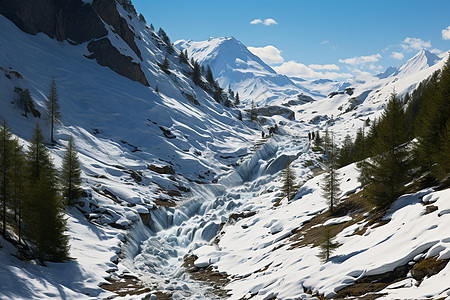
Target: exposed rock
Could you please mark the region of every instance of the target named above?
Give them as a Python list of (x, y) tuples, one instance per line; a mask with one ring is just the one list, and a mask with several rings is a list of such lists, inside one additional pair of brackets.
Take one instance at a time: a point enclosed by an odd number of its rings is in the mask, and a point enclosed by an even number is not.
[(287, 119), (291, 120), (295, 120), (295, 113), (291, 110), (285, 107), (277, 106), (271, 106), (267, 107), (263, 107), (257, 108), (255, 110), (258, 115), (262, 115), (264, 116), (271, 117), (275, 115), (282, 115), (286, 117)]
[(159, 126), (160, 130), (163, 132), (164, 136), (170, 139), (173, 139), (177, 137), (170, 131), (171, 130), (165, 128), (161, 126)]
[(169, 165), (163, 166), (148, 165), (147, 168), (150, 170), (155, 172), (159, 174), (170, 174), (174, 175), (175, 173), (175, 171), (172, 166), (167, 166)]
[(109, 67), (110, 69), (123, 76), (127, 77), (132, 80), (142, 83), (144, 85), (149, 86), (146, 78), (141, 68), (140, 64), (133, 62), (131, 57), (122, 55), (118, 50), (114, 47), (109, 39), (105, 37), (99, 40), (92, 41), (88, 45), (88, 49), (92, 54), (87, 57), (90, 58), (95, 58), (100, 65)]
[(438, 208), (438, 207), (434, 205), (428, 205), (427, 207), (426, 205), (426, 210), (425, 214), (428, 214), (433, 212), (439, 209)]
[(284, 103), (281, 105), (288, 107), (292, 106), (301, 105), (307, 103), (309, 103), (315, 101), (315, 99), (309, 96), (303, 94), (299, 94), (296, 100), (293, 99), (287, 102), (288, 103)]
[(429, 277), (439, 273), (442, 269), (444, 269), (448, 262), (448, 260), (438, 260), (434, 257), (429, 257), (431, 258), (424, 259), (419, 262), (415, 265), (414, 266), (411, 271), (411, 275), (417, 280), (419, 281), (426, 277), (427, 276)]
[(96, 0), (92, 3), (94, 7), (100, 16), (105, 22), (113, 27), (113, 31), (119, 35), (127, 44), (142, 61), (141, 53), (136, 44), (134, 40), (135, 36), (131, 29), (130, 29), (126, 20), (121, 17), (117, 10), (116, 3), (115, 1), (105, 0)]
[(88, 49), (92, 54), (87, 58), (95, 58), (100, 65), (107, 67), (121, 75), (148, 86), (149, 85), (139, 63), (133, 62), (131, 57), (121, 54), (112, 44), (107, 37), (108, 31), (105, 27), (105, 23), (111, 27), (115, 33), (119, 35), (135, 54), (142, 60), (141, 54), (135, 42), (135, 36), (125, 19), (122, 18), (117, 10), (116, 2), (112, 0), (94, 0), (92, 4), (87, 4), (80, 0), (67, 0), (63, 1), (45, 0), (10, 0), (0, 2), (0, 13), (11, 21), (24, 32), (35, 35), (39, 33), (44, 33), (50, 37), (60, 41), (66, 40), (73, 44), (78, 44), (89, 42)]
[(63, 1), (43, 0), (9, 0), (0, 2), (0, 13), (9, 19), (24, 32), (35, 35), (41, 32), (46, 34), (51, 38), (55, 38), (59, 41), (68, 40), (73, 43), (78, 44), (102, 37), (108, 33), (93, 7), (85, 4), (80, 0), (67, 0)]

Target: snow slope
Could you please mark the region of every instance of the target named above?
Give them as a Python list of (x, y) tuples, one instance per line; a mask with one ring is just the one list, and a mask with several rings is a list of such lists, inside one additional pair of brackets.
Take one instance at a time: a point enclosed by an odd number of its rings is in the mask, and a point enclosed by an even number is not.
[[(58, 144), (50, 149), (56, 165), (60, 166), (65, 143), (73, 135), (82, 165), (83, 187), (87, 194), (75, 208), (69, 208), (67, 212), (72, 261), (43, 267), (32, 261), (24, 262), (15, 257), (17, 251), (6, 241), (0, 238), (0, 282), (5, 283), (0, 289), (0, 298), (29, 299), (85, 299), (107, 298), (113, 295), (98, 286), (107, 279), (118, 279), (125, 274), (136, 274), (149, 287), (173, 295), (174, 299), (211, 299), (207, 285), (193, 281), (181, 266), (185, 254), (196, 254), (198, 266), (212, 265), (217, 271), (227, 273), (232, 280), (225, 288), (230, 289), (230, 298), (252, 297), (256, 299), (310, 297), (306, 289), (330, 296), (339, 288), (349, 285), (362, 276), (381, 273), (428, 256), (449, 257), (449, 191), (426, 190), (399, 198), (388, 217), (390, 222), (380, 228), (370, 227), (363, 236), (351, 235), (365, 223), (356, 223), (337, 236), (342, 245), (334, 254), (330, 262), (322, 265), (316, 255), (319, 249), (310, 247), (290, 249), (292, 232), (328, 208), (319, 187), (320, 176), (313, 177), (313, 167), (322, 166), (321, 154), (312, 151), (307, 138), (308, 131), (330, 128), (339, 140), (347, 134), (353, 134), (366, 120), (379, 116), (393, 88), (402, 96), (443, 65), (443, 60), (424, 69), (414, 62), (402, 75), (384, 78), (356, 78), (342, 84), (326, 80), (309, 84), (317, 87), (320, 95), (334, 90), (338, 93), (314, 102), (294, 106), (298, 121), (290, 121), (276, 115), (265, 124), (279, 123), (279, 133), (271, 139), (259, 140), (260, 129), (267, 131), (268, 124), (256, 131), (237, 119), (238, 111), (218, 104), (208, 93), (195, 85), (189, 77), (190, 66), (178, 62), (178, 50), (173, 50), (152, 30), (118, 6), (119, 11), (135, 33), (137, 46), (142, 54), (141, 66), (150, 87), (128, 79), (86, 57), (90, 54), (85, 44), (75, 46), (65, 41), (59, 42), (43, 34), (33, 36), (24, 33), (0, 15), (0, 117), (5, 117), (14, 134), (26, 145), (37, 121), (48, 135), (49, 126), (42, 118), (24, 117), (14, 104), (14, 87), (29, 88), (38, 109), (42, 113), (51, 78), (55, 76), (60, 98), (63, 120), (56, 133)], [(301, 79), (292, 80), (277, 74), (233, 38), (221, 38), (202, 43), (184, 42), (192, 47), (190, 54), (211, 67), (223, 87), (230, 87), (248, 101), (256, 97), (261, 105), (295, 100), (300, 92), (314, 97), (317, 93), (300, 87)], [(449, 295), (449, 287), (445, 280), (449, 270), (448, 266), (441, 273), (426, 279), (417, 288), (413, 279), (386, 288), (387, 298), (444, 297)], [(280, 173), (289, 158), (302, 187), (292, 202), (282, 200), (279, 206), (273, 206), (280, 198)], [(348, 194), (358, 190), (355, 165), (343, 169), (342, 191)], [(111, 31), (110, 36), (119, 50), (126, 54), (127, 46)], [(252, 216), (230, 222), (230, 213), (253, 212)], [(169, 75), (159, 67), (165, 57), (170, 60)], [(424, 215), (425, 206), (432, 203), (438, 207), (438, 211)], [(351, 216), (328, 221), (334, 223), (348, 221)], [(194, 53), (200, 45), (204, 50)], [(216, 237), (222, 222), (224, 226)]]
[(294, 82), (285, 75), (278, 74), (258, 57), (249, 51), (247, 47), (233, 37), (222, 37), (220, 38), (211, 38), (205, 41), (200, 42), (180, 40), (175, 43), (176, 47), (181, 50), (187, 50), (189, 57), (192, 57), (205, 67), (209, 65), (216, 79), (222, 87), (229, 88), (236, 92), (238, 92), (243, 103), (249, 103), (252, 99), (257, 106), (263, 106), (286, 103), (290, 100), (295, 100), (297, 95), (301, 93), (309, 96), (318, 97), (323, 97), (322, 94), (310, 92), (309, 90)]
[[(2, 239), (2, 263), (2, 270), (0, 280), (7, 283), (7, 287), (0, 288), (0, 298), (66, 298), (71, 299), (107, 297), (108, 293), (97, 286), (119, 268), (112, 262), (118, 259), (117, 253), (123, 249), (123, 242), (131, 227), (142, 223), (140, 215), (149, 215), (151, 210), (158, 206), (155, 202), (189, 202), (195, 182), (207, 183), (232, 170), (232, 164), (247, 154), (255, 132), (237, 120), (237, 113), (217, 103), (208, 93), (196, 86), (188, 76), (189, 68), (178, 62), (178, 52), (168, 53), (158, 36), (135, 16), (130, 20), (124, 10), (118, 5), (119, 11), (132, 26), (137, 37), (137, 44), (143, 56), (142, 67), (151, 88), (122, 76), (86, 57), (89, 53), (85, 44), (75, 46), (65, 41), (59, 42), (41, 33), (35, 36), (24, 33), (4, 17), (0, 15), (0, 87), (0, 117), (6, 119), (13, 133), (25, 142), (30, 139), (35, 124), (39, 123), (45, 134), (49, 135), (49, 126), (44, 119), (44, 102), (53, 75), (55, 77), (60, 98), (63, 126), (58, 126), (55, 135), (59, 145), (50, 148), (56, 165), (60, 166), (64, 148), (71, 134), (74, 138), (82, 165), (83, 187), (89, 197), (82, 198), (77, 210), (72, 208), (68, 213), (71, 242), (70, 255), (77, 261), (45, 267), (34, 266), (32, 262), (21, 262), (7, 254), (14, 251)], [(14, 87), (29, 88), (37, 108), (42, 114), (42, 118), (24, 117), (14, 103)], [(167, 56), (170, 61), (169, 75), (162, 71), (158, 65)], [(167, 167), (169, 174), (160, 174), (147, 166)], [(142, 231), (139, 238), (144, 239), (150, 237), (150, 232)], [(193, 103), (186, 95), (196, 99), (199, 105)], [(160, 93), (153, 91), (157, 85)]]

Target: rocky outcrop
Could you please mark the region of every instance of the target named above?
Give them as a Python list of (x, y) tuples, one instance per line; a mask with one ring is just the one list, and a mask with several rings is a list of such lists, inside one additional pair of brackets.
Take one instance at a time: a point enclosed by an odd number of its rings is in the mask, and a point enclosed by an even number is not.
[(87, 58), (95, 58), (100, 65), (108, 67), (117, 73), (130, 79), (141, 83), (149, 87), (149, 85), (145, 76), (141, 68), (140, 64), (136, 63), (132, 61), (131, 57), (123, 55), (114, 47), (109, 39), (105, 37), (99, 40), (93, 41), (88, 44), (88, 49), (92, 54)]
[(44, 33), (50, 37), (60, 41), (67, 40), (72, 43), (78, 44), (107, 35), (107, 31), (98, 15), (91, 5), (86, 5), (80, 0), (67, 0), (63, 1), (47, 0), (9, 0), (7, 1), (0, 1), (0, 13), (10, 20), (23, 31), (30, 34)]
[(0, 13), (11, 21), (24, 32), (35, 35), (39, 33), (43, 33), (59, 41), (67, 41), (72, 44), (79, 44), (88, 42), (88, 49), (92, 54), (88, 58), (95, 59), (101, 65), (106, 66), (121, 75), (145, 85), (149, 85), (139, 63), (135, 62), (129, 57), (119, 52), (108, 39), (108, 31), (105, 27), (105, 23), (109, 25), (113, 32), (120, 36), (138, 58), (142, 59), (141, 53), (135, 42), (135, 36), (127, 22), (118, 12), (115, 0), (93, 0), (92, 4), (86, 3), (81, 0), (9, 0), (0, 2)]
[(257, 114), (260, 115), (264, 116), (271, 117), (275, 115), (281, 115), (285, 117), (290, 120), (295, 120), (295, 114), (292, 110), (285, 107), (277, 106), (269, 106), (267, 107), (263, 107), (257, 108), (255, 109)]

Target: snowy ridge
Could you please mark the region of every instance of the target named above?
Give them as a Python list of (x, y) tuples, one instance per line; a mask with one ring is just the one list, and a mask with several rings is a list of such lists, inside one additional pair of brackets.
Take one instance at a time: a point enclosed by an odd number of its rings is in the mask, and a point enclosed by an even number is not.
[(188, 50), (188, 56), (192, 57), (201, 64), (205, 66), (209, 65), (216, 79), (222, 87), (231, 89), (238, 92), (243, 103), (247, 104), (252, 100), (259, 106), (266, 106), (276, 104), (280, 105), (291, 100), (295, 100), (298, 94), (303, 93), (308, 96), (325, 97), (317, 93), (312, 93), (307, 89), (296, 83), (286, 76), (278, 74), (258, 57), (249, 51), (247, 47), (233, 37), (222, 37), (220, 38), (211, 38), (206, 41), (198, 42), (181, 40), (176, 42), (175, 45), (179, 50)]
[(427, 50), (423, 49), (410, 59), (404, 64), (400, 67), (396, 76), (400, 77), (407, 76), (428, 68), (432, 66), (441, 60), (438, 56)]

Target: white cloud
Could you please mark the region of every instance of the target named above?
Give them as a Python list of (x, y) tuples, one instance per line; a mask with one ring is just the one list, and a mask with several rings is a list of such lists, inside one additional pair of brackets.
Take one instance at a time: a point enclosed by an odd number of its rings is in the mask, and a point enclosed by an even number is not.
[(334, 64), (327, 64), (323, 65), (315, 64), (310, 64), (308, 67), (315, 70), (338, 70), (340, 69), (339, 66), (338, 66)]
[(323, 45), (327, 44), (330, 42), (327, 40), (322, 41), (320, 44)]
[(402, 53), (398, 52), (394, 52), (396, 51), (392, 52), (391, 57), (397, 60), (402, 60), (404, 59), (404, 55)]
[(439, 55), (443, 53), (443, 51), (439, 49), (435, 48), (435, 49), (430, 50), (430, 52), (435, 53), (433, 54)]
[(401, 44), (401, 47), (405, 50), (407, 51), (416, 50), (416, 51), (428, 48), (432, 47), (430, 41), (427, 42), (422, 40), (418, 38), (411, 38), (407, 37)]
[(362, 56), (345, 59), (339, 59), (339, 62), (353, 66), (365, 65), (366, 63), (377, 62), (381, 57), (380, 53), (368, 56)]
[(264, 25), (268, 26), (273, 25), (278, 25), (278, 23), (273, 19), (271, 18), (266, 19), (264, 21)]
[(283, 57), (281, 55), (281, 50), (280, 50), (275, 47), (271, 45), (267, 45), (269, 46), (261, 47), (248, 47), (248, 50), (259, 57), (266, 63), (270, 65), (279, 64), (283, 63), (284, 61)]
[(442, 38), (445, 40), (450, 40), (450, 26), (446, 27), (448, 28), (442, 30)]
[(256, 24), (260, 24), (264, 22), (260, 19), (255, 19), (249, 23), (255, 25)]
[(278, 23), (272, 18), (268, 18), (264, 20), (260, 19), (255, 19), (249, 23), (254, 25), (258, 24), (264, 24), (266, 26), (274, 25), (278, 25)]
[(308, 79), (313, 79), (326, 78), (330, 79), (347, 78), (351, 77), (352, 75), (347, 73), (327, 72), (316, 72), (311, 68), (301, 63), (296, 62), (291, 60), (291, 61), (286, 62), (279, 66), (273, 67), (276, 72), (280, 74), (283, 74), (288, 76), (297, 77)]

